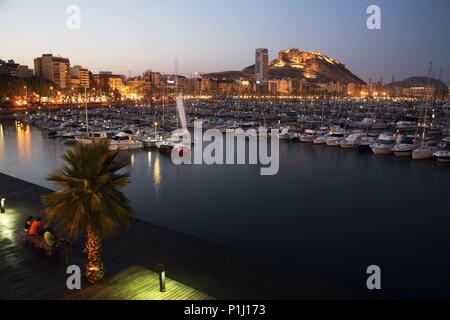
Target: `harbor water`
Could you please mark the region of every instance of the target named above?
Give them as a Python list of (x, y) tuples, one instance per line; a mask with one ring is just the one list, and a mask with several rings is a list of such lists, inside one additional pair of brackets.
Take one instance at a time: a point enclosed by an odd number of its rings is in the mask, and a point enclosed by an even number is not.
[[(193, 165), (175, 166), (169, 157), (156, 151), (125, 152), (131, 159), (132, 184), (126, 189), (127, 196), (132, 200), (136, 218), (202, 239), (208, 240), (282, 265), (297, 266), (328, 278), (335, 278), (356, 286), (366, 286), (366, 268), (371, 265), (381, 266), (383, 290), (393, 296), (417, 298), (422, 297), (450, 298), (450, 166), (440, 165), (434, 160), (419, 162), (388, 156), (379, 156), (334, 148), (296, 143), (280, 142), (280, 172), (274, 176), (260, 176), (260, 166), (221, 166)], [(70, 147), (58, 140), (51, 140), (38, 129), (26, 125), (19, 127), (12, 121), (3, 119), (0, 123), (0, 172), (46, 187), (52, 187), (44, 178), (63, 165), (62, 155)], [(0, 193), (8, 196), (8, 186), (0, 186)], [(296, 274), (287, 274), (286, 281), (291, 277)]]

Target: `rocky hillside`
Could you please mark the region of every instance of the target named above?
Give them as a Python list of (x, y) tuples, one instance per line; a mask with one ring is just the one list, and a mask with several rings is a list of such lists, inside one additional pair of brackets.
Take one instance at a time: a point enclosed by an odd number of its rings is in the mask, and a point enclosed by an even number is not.
[[(285, 77), (307, 79), (314, 82), (335, 82), (364, 84), (364, 81), (363, 81), (347, 69), (345, 65), (332, 58), (317, 52), (304, 52), (297, 49), (290, 49), (288, 50), (283, 50), (278, 53), (278, 57), (269, 63), (269, 73), (272, 78), (281, 78)], [(254, 73), (254, 65), (243, 70), (244, 73), (250, 75)]]
[[(415, 77), (411, 77), (401, 81), (396, 81), (391, 83), (387, 85), (388, 88), (397, 87), (405, 88), (418, 87), (428, 87), (429, 80), (428, 77), (424, 77), (416, 76)], [(430, 81), (431, 86), (437, 89), (441, 89), (445, 90), (447, 89), (447, 85), (441, 81), (433, 79), (431, 79), (431, 83)]]

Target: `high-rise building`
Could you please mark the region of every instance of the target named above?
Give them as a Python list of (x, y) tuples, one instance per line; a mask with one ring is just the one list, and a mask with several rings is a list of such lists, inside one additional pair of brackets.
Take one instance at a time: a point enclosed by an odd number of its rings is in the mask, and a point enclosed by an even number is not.
[(268, 49), (258, 48), (260, 49), (256, 49), (255, 60), (255, 68), (256, 84), (259, 92), (266, 92), (267, 90), (267, 86), (269, 78), (268, 59), (269, 61), (268, 54)]
[(79, 83), (79, 87), (84, 88), (90, 88), (89, 70), (80, 66), (75, 66), (70, 68), (70, 74), (71, 80), (75, 80), (76, 83), (80, 82)]
[(4, 61), (0, 59), (0, 75), (3, 75), (14, 76), (16, 71), (19, 66), (19, 64), (15, 63), (14, 60)]
[(202, 76), (201, 85), (201, 92), (204, 93), (209, 93), (211, 90), (211, 79), (207, 77)]
[(202, 78), (199, 77), (189, 78), (189, 86), (188, 93), (196, 95), (202, 94)]
[(18, 78), (30, 78), (34, 76), (34, 74), (33, 70), (28, 68), (28, 66), (23, 65), (19, 65), (16, 70), (15, 72), (15, 76)]
[(179, 76), (176, 76), (176, 79), (178, 87), (178, 92), (181, 93), (187, 93), (189, 90), (189, 80), (187, 77), (181, 76), (177, 75)]
[(69, 73), (70, 67), (70, 63), (69, 59), (60, 57), (55, 57), (51, 54), (45, 54), (41, 57), (39, 57), (34, 60), (35, 70), (35, 76), (54, 82), (59, 88), (63, 89), (69, 86), (70, 82), (70, 77)]
[(100, 72), (102, 73), (93, 75), (93, 80), (96, 86), (101, 88), (99, 89), (105, 92), (102, 93), (108, 93), (104, 91), (104, 90), (112, 90), (110, 91), (118, 90), (120, 93), (124, 88), (124, 76), (122, 75), (115, 75), (111, 73), (107, 72)]
[(154, 72), (151, 70), (145, 71), (143, 76), (146, 82), (150, 84), (151, 87), (159, 87), (161, 84), (161, 74), (158, 72)]

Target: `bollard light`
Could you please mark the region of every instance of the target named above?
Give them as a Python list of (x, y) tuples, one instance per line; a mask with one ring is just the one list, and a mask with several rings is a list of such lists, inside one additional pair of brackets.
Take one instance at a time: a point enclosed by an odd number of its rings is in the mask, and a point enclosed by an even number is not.
[(5, 198), (1, 198), (0, 201), (0, 210), (1, 214), (4, 214), (6, 210), (5, 207), (5, 203), (6, 199)]
[(160, 288), (160, 292), (166, 292), (165, 279), (166, 274), (166, 270), (167, 270), (165, 265), (160, 263), (156, 263), (156, 268), (159, 274)]

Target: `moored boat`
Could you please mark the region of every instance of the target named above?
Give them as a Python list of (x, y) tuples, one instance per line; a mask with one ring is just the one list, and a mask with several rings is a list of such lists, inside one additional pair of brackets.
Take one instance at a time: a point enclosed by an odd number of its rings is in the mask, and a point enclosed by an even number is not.
[(327, 146), (333, 147), (340, 146), (341, 142), (345, 140), (346, 137), (344, 131), (334, 131), (334, 132), (329, 135), (329, 136), (325, 141)]
[(312, 129), (306, 129), (303, 134), (301, 134), (299, 138), (301, 143), (313, 143), (315, 138), (316, 139), (319, 136), (317, 131)]
[(450, 163), (450, 138), (447, 138), (443, 140), (444, 144), (442, 145), (442, 149), (434, 153), (434, 156), (439, 162), (444, 163)]
[(417, 147), (417, 141), (415, 137), (413, 136), (407, 136), (402, 139), (401, 139), (399, 143), (393, 146), (392, 150), (397, 157), (411, 157), (413, 152)]
[(374, 154), (381, 155), (390, 154), (393, 152), (392, 149), (396, 142), (396, 138), (394, 135), (390, 134), (381, 134), (378, 139), (376, 143), (375, 143), (370, 146)]
[(434, 157), (434, 153), (438, 151), (436, 147), (430, 146), (421, 146), (412, 151), (412, 160), (422, 160), (433, 159)]
[(134, 135), (129, 131), (122, 131), (113, 137), (110, 144), (110, 150), (138, 150), (143, 148), (143, 143), (135, 139)]
[(363, 137), (366, 135), (360, 132), (355, 132), (351, 134), (340, 143), (341, 148), (346, 149), (354, 149), (358, 148)]

